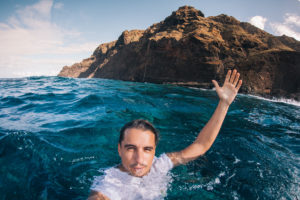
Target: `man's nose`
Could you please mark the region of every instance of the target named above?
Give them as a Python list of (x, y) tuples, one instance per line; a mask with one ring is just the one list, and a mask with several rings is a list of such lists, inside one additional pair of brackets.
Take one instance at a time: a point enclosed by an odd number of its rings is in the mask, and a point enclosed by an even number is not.
[(135, 155), (135, 159), (138, 164), (143, 164), (143, 158), (144, 160), (143, 156), (143, 152), (141, 150), (137, 150)]

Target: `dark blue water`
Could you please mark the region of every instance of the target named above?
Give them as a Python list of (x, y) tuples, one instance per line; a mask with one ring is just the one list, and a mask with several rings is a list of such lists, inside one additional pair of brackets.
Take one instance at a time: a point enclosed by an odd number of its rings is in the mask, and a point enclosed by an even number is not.
[[(161, 136), (156, 155), (166, 152), (180, 150), (191, 143), (208, 120), (216, 107), (218, 99), (214, 91), (205, 91), (168, 85), (147, 84), (98, 79), (77, 79), (54, 77), (33, 77), (16, 79), (0, 79), (0, 200), (9, 199), (86, 199), (94, 176), (103, 174), (100, 170), (120, 163), (117, 151), (117, 145), (119, 130), (124, 123), (137, 118), (143, 118), (152, 122), (160, 131)], [(268, 101), (245, 95), (239, 95), (231, 107), (216, 142), (206, 155), (184, 166), (179, 166), (171, 171), (172, 178), (166, 199), (300, 199), (300, 106)]]

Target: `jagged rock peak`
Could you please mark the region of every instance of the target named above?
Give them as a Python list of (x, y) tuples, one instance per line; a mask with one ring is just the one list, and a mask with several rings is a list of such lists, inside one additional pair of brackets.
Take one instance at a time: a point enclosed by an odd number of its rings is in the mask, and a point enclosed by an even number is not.
[(192, 16), (192, 18), (197, 16), (204, 17), (204, 15), (201, 11), (194, 8), (195, 7), (185, 5), (185, 6), (180, 7), (177, 11), (173, 12), (173, 14), (187, 18), (191, 18)]
[(208, 18), (215, 20), (213, 21), (215, 21), (219, 22), (223, 24), (237, 25), (241, 24), (239, 23), (241, 22), (234, 18), (234, 17), (223, 14), (220, 15), (211, 17)]
[(130, 30), (132, 31), (125, 30), (118, 39), (116, 45), (117, 46), (122, 45), (126, 45), (132, 42), (137, 42), (142, 36), (145, 31), (146, 30)]
[(200, 19), (198, 18), (200, 17), (204, 17), (204, 14), (199, 10), (198, 10), (191, 6), (183, 6), (178, 9), (178, 10), (173, 12), (170, 16), (165, 19), (165, 23), (168, 25), (174, 25), (181, 24), (185, 22), (196, 20)]

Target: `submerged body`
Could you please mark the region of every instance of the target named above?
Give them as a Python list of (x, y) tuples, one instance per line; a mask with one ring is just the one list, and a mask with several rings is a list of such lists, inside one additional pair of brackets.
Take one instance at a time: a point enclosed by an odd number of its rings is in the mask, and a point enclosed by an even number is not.
[(118, 167), (114, 167), (110, 168), (105, 171), (105, 176), (96, 177), (92, 186), (91, 190), (97, 191), (101, 191), (102, 194), (115, 200), (130, 199), (137, 200), (144, 199), (148, 200), (155, 199), (162, 199), (166, 196), (169, 182), (171, 178), (168, 173), (168, 171), (173, 168), (173, 164), (169, 158), (166, 154), (162, 154), (159, 158), (155, 157), (152, 165), (150, 170), (148, 174), (142, 177), (138, 177), (130, 175), (126, 172), (121, 171)]

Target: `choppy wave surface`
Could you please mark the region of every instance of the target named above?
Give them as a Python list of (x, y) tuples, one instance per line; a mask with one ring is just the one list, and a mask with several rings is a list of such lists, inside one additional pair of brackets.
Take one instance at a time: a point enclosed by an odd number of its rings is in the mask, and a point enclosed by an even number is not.
[[(124, 123), (133, 119), (142, 118), (149, 120), (160, 130), (161, 138), (156, 154), (179, 150), (190, 144), (213, 113), (218, 100), (214, 91), (155, 84), (126, 82), (100, 79), (78, 79), (55, 77), (31, 77), (15, 79), (0, 79), (0, 199), (86, 199), (94, 176), (103, 174), (99, 170), (118, 164), (117, 142), (119, 130)], [(166, 199), (300, 199), (300, 148), (300, 112), (298, 103), (289, 104), (266, 100), (246, 95), (239, 95), (229, 110), (220, 134), (210, 151), (204, 156), (195, 161), (172, 170), (172, 178)]]

